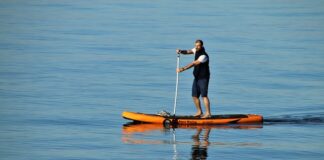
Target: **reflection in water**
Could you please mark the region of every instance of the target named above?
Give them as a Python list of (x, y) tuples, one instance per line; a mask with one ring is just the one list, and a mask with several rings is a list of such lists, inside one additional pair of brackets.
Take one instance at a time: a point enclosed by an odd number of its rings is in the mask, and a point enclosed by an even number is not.
[[(203, 128), (197, 128), (197, 130), (196, 134), (192, 136), (193, 141), (192, 150), (192, 159), (195, 160), (202, 159), (207, 159), (208, 153), (207, 155), (207, 151), (209, 144), (209, 136), (211, 129), (209, 128), (201, 129)], [(200, 139), (200, 135), (203, 129), (204, 131), (205, 129), (203, 136), (202, 134), (202, 139)]]
[[(209, 138), (210, 132), (214, 129), (258, 129), (264, 127), (261, 125), (203, 125), (179, 125), (174, 128), (166, 128), (159, 124), (142, 124), (128, 123), (123, 126), (122, 133), (122, 142), (130, 144), (172, 144), (174, 152), (173, 155), (173, 159), (177, 159), (177, 154), (178, 154), (176, 146), (178, 144), (192, 144), (191, 152), (191, 156), (193, 160), (200, 159), (207, 159), (208, 155), (208, 147), (215, 145), (219, 145), (242, 146), (260, 146), (260, 144), (256, 143), (243, 142), (237, 143), (210, 142)], [(134, 138), (134, 134), (138, 138), (138, 133), (142, 133), (145, 137), (146, 134), (157, 131), (164, 133), (172, 133), (173, 137), (173, 140), (152, 140), (138, 139)], [(175, 133), (177, 129), (186, 129), (195, 130), (195, 134), (192, 136), (192, 140), (188, 142), (189, 141), (176, 141), (176, 135)]]
[(124, 135), (128, 135), (136, 133), (141, 133), (157, 131), (166, 132), (170, 132), (170, 129), (190, 129), (195, 130), (200, 128), (201, 129), (258, 129), (263, 127), (263, 125), (261, 124), (254, 124), (256, 125), (250, 124), (246, 125), (242, 124), (241, 125), (237, 124), (233, 125), (177, 125), (176, 127), (172, 128), (171, 127), (167, 128), (160, 124), (159, 124), (139, 123), (127, 123), (123, 125), (122, 131)]

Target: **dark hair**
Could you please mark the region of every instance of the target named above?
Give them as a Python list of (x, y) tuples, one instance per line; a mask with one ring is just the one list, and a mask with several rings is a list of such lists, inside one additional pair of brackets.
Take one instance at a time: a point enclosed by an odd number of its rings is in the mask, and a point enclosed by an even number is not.
[(194, 42), (196, 43), (200, 43), (203, 47), (203, 41), (199, 39)]

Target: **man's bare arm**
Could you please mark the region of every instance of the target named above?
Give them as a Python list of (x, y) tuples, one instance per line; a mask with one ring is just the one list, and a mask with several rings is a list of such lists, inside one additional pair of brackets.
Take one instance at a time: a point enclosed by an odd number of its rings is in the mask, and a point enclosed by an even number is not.
[(178, 74), (180, 72), (182, 72), (193, 67), (194, 66), (196, 66), (202, 63), (198, 60), (197, 60), (193, 61), (193, 62), (188, 64), (187, 66), (180, 68), (177, 69)]
[(183, 50), (177, 49), (176, 52), (182, 54), (194, 54), (192, 50)]

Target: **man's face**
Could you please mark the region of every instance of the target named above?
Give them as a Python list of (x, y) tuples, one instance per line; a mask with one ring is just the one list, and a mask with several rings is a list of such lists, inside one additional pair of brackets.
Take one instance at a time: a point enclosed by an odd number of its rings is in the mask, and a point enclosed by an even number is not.
[(202, 44), (200, 42), (196, 42), (198, 43), (195, 43), (195, 47), (196, 51), (198, 51), (202, 49)]

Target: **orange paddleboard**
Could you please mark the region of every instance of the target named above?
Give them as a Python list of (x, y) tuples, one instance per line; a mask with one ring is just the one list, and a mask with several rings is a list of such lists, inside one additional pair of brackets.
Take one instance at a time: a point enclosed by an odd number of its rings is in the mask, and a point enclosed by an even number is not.
[(149, 114), (134, 112), (130, 112), (126, 111), (122, 113), (122, 117), (136, 122), (148, 123), (163, 124), (169, 124), (198, 125), (202, 125), (223, 124), (236, 124), (257, 123), (263, 123), (263, 118), (261, 115), (251, 114), (238, 114), (218, 115), (214, 115), (209, 118), (205, 118), (203, 119), (199, 117), (189, 116), (163, 116), (155, 114)]

